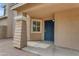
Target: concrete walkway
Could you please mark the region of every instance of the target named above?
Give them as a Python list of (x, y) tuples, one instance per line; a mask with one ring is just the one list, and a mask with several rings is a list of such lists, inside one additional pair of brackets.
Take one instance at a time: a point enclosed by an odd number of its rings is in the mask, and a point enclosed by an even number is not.
[(40, 41), (41, 42), (39, 43), (39, 41), (38, 41), (35, 42), (40, 44), (42, 43), (43, 45), (44, 43), (47, 44), (45, 43), (50, 44), (50, 46), (46, 48), (39, 47), (39, 45), (38, 44), (34, 46), (32, 46), (28, 44), (28, 47), (23, 48), (24, 51), (29, 51), (33, 53), (39, 54), (41, 56), (79, 56), (79, 51), (78, 51), (71, 49), (58, 47), (53, 44), (54, 43), (49, 43)]
[(38, 56), (38, 55), (27, 51), (19, 50), (13, 47), (13, 42), (12, 41), (14, 40), (10, 39), (0, 39), (0, 56)]

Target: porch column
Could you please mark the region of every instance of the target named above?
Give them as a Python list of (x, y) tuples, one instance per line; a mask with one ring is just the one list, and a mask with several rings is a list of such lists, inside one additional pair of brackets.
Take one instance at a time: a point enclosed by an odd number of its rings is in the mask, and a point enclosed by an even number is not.
[(30, 36), (31, 30), (31, 20), (29, 15), (27, 13), (27, 40), (30, 40)]
[(26, 46), (27, 46), (27, 36), (26, 31), (27, 33), (26, 26), (26, 17), (22, 15), (17, 16), (15, 18), (16, 22), (15, 27), (14, 37), (13, 46), (20, 49)]

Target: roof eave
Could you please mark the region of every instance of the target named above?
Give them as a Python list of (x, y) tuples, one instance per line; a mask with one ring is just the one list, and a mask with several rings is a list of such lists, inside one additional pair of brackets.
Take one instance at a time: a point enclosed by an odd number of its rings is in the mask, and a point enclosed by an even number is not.
[(17, 10), (15, 9), (22, 6), (27, 3), (20, 3), (18, 4), (17, 4), (11, 7), (11, 10)]

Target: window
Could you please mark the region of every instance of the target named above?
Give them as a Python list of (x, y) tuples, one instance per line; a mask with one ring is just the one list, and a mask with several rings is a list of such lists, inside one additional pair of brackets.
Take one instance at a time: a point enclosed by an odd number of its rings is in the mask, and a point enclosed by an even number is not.
[(0, 3), (0, 16), (5, 16), (6, 10), (6, 5), (2, 3)]
[(32, 32), (40, 32), (41, 30), (41, 24), (40, 20), (33, 20), (32, 23)]

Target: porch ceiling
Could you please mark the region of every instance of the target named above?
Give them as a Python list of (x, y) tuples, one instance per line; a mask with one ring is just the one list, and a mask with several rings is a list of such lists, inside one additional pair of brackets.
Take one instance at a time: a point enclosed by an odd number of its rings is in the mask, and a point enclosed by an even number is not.
[[(63, 11), (63, 10), (73, 9), (73, 8), (76, 8), (79, 7), (79, 4), (78, 3), (46, 3), (46, 4), (38, 4), (37, 6), (34, 5), (34, 7), (32, 6), (32, 7), (28, 7), (29, 8), (24, 10), (22, 8), (23, 12), (25, 12), (30, 15), (31, 17), (35, 17), (35, 18), (47, 18), (50, 17), (51, 18), (53, 17), (53, 13), (55, 13), (60, 11)], [(33, 4), (32, 4), (33, 5)], [(27, 5), (26, 6), (27, 6)]]

